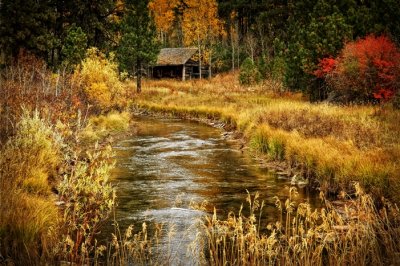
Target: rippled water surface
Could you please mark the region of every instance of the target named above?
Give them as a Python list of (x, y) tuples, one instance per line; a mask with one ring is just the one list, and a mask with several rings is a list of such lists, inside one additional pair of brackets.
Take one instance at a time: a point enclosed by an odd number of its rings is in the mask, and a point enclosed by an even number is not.
[[(186, 259), (186, 246), (194, 237), (192, 228), (196, 219), (212, 211), (214, 206), (221, 218), (225, 218), (229, 211), (237, 212), (243, 202), (246, 211), (245, 199), (247, 194), (246, 189), (251, 193), (258, 191), (260, 195), (260, 199), (265, 201), (266, 205), (263, 212), (265, 222), (272, 221), (276, 218), (275, 202), (274, 195), (284, 200), (288, 194), (289, 181), (278, 177), (266, 169), (260, 169), (256, 162), (240, 150), (240, 146), (236, 141), (228, 140), (222, 130), (198, 123), (174, 119), (139, 117), (135, 119), (138, 125), (138, 131), (137, 135), (119, 142), (115, 147), (117, 154), (117, 167), (114, 173), (115, 177), (113, 181), (117, 187), (118, 205), (116, 212), (117, 220), (122, 229), (131, 224), (136, 225), (136, 230), (140, 230), (140, 224), (144, 221), (159, 223), (164, 223), (167, 231), (169, 224), (174, 224), (175, 237), (171, 240), (173, 245), (166, 244), (169, 240), (163, 239), (161, 248), (170, 249), (176, 259), (176, 264), (190, 264), (190, 260)], [(208, 200), (209, 206), (206, 212), (189, 209), (190, 202), (200, 203)], [(298, 200), (314, 203), (316, 196), (300, 190)]]

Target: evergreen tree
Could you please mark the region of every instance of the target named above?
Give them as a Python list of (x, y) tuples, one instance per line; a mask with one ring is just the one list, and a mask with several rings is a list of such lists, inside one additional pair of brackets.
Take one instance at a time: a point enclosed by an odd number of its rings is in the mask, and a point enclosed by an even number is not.
[(103, 50), (108, 49), (113, 45), (116, 33), (114, 28), (115, 22), (115, 17), (120, 15), (121, 10), (119, 1), (109, 0), (88, 1), (84, 0), (71, 1), (63, 0), (0, 0), (0, 48), (2, 56), (6, 56), (10, 58), (17, 55), (20, 49), (25, 49), (30, 51), (41, 57), (51, 64), (56, 66), (59, 62), (64, 61), (66, 55), (61, 50), (66, 47), (64, 43), (70, 41), (69, 31), (73, 26), (81, 28), (86, 37), (88, 46), (95, 46)]
[(240, 83), (244, 85), (253, 85), (258, 83), (261, 79), (261, 75), (256, 65), (252, 59), (250, 58), (246, 58), (243, 62), (240, 68), (240, 72), (239, 79)]
[(137, 79), (137, 92), (141, 93), (141, 82), (143, 67), (154, 62), (159, 51), (159, 47), (156, 40), (157, 36), (156, 32), (156, 28), (153, 20), (149, 13), (147, 0), (126, 0), (126, 10), (122, 24), (122, 36), (118, 50), (118, 58), (122, 69), (126, 70), (130, 73), (136, 73)]
[[(319, 59), (329, 56), (336, 56), (343, 46), (345, 40), (351, 38), (351, 26), (347, 23), (344, 11), (339, 9), (338, 5), (333, 5), (325, 0), (318, 0), (316, 1), (305, 1), (297, 2), (292, 15), (289, 19), (289, 30), (288, 45), (285, 54), (286, 63), (285, 84), (292, 90), (299, 90), (307, 92), (311, 95), (313, 92), (313, 77), (311, 73), (315, 70)], [(304, 9), (311, 10), (304, 15)]]
[(113, 0), (76, 0), (72, 1), (64, 0), (57, 0), (60, 27), (63, 27), (63, 37), (66, 36), (66, 31), (65, 26), (70, 27), (71, 25), (75, 25), (81, 28), (87, 37), (88, 46), (93, 46), (103, 50), (108, 48), (113, 39), (113, 34), (116, 34), (113, 30), (113, 21), (112, 16), (118, 15), (119, 9), (119, 5)]
[(67, 66), (73, 66), (80, 63), (84, 58), (87, 47), (87, 39), (86, 35), (80, 27), (71, 27), (68, 32), (67, 36), (65, 39), (61, 52), (64, 58), (63, 63)]
[(12, 56), (16, 56), (21, 48), (27, 49), (44, 58), (48, 58), (49, 54), (48, 52), (59, 43), (53, 31), (54, 25), (56, 18), (56, 14), (53, 9), (53, 1), (33, 0), (1, 0), (0, 5), (0, 48), (3, 55), (8, 57)]

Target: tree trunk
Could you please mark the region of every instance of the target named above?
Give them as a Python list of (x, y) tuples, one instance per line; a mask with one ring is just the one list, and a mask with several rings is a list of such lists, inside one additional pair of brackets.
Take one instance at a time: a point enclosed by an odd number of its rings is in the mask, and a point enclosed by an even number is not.
[[(235, 44), (234, 40), (233, 31), (231, 27), (231, 42), (232, 56), (232, 71), (236, 70), (235, 69)], [(234, 26), (230, 26), (232, 27)]]
[(198, 36), (198, 41), (199, 57), (199, 79), (202, 79), (202, 59), (201, 56), (202, 58), (201, 50), (200, 39)]
[(141, 81), (142, 77), (141, 66), (142, 68), (141, 64), (141, 61), (139, 60), (137, 60), (137, 93), (141, 93), (141, 84), (142, 86)]
[(211, 73), (212, 69), (212, 51), (210, 48), (209, 61), (209, 73), (208, 73), (209, 75), (208, 76), (210, 80), (212, 76), (212, 71)]

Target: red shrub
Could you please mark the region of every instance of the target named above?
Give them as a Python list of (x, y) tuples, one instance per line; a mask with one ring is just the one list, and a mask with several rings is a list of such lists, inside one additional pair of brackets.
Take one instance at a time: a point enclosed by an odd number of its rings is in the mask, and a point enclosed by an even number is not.
[(10, 135), (14, 134), (14, 126), (21, 116), (23, 109), (32, 110), (36, 109), (46, 113), (45, 117), (47, 117), (54, 122), (60, 120), (64, 122), (75, 119), (79, 110), (85, 112), (86, 106), (81, 95), (80, 89), (71, 78), (70, 74), (63, 71), (54, 74), (46, 65), (45, 62), (31, 54), (21, 51), (20, 55), (15, 60), (15, 61), (0, 72), (0, 144)]
[(321, 60), (320, 61), (318, 65), (319, 68), (318, 69), (314, 71), (314, 75), (318, 77), (319, 78), (323, 78), (334, 70), (336, 63), (337, 63), (335, 59), (330, 57), (328, 58), (324, 58)]
[(322, 59), (319, 64), (319, 68), (313, 74), (320, 78), (324, 78), (331, 87), (349, 100), (353, 100), (370, 101), (374, 99), (385, 101), (391, 100), (399, 89), (400, 79), (400, 54), (399, 50), (391, 40), (385, 36), (376, 37), (371, 34), (363, 39), (347, 43), (337, 59), (327, 58)]

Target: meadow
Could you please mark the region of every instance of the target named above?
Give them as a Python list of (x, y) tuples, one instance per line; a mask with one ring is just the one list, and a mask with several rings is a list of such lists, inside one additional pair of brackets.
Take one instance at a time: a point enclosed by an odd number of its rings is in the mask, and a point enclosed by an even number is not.
[(288, 169), (305, 179), (312, 185), (328, 195), (336, 195), (341, 191), (354, 192), (353, 183), (357, 182), (378, 200), (383, 196), (398, 202), (399, 177), (400, 145), (398, 136), (400, 135), (400, 112), (388, 106), (372, 105), (339, 105), (327, 102), (311, 103), (301, 95), (284, 91), (280, 82), (266, 81), (259, 85), (247, 87), (239, 84), (237, 75), (228, 74), (215, 77), (211, 80), (196, 80), (184, 82), (170, 80), (146, 81), (142, 94), (136, 96), (134, 103), (135, 108), (143, 108), (150, 111), (164, 113), (191, 119), (206, 119), (217, 120), (224, 123), (226, 129), (238, 131), (246, 144), (256, 155), (265, 156), (268, 160), (285, 162)]

